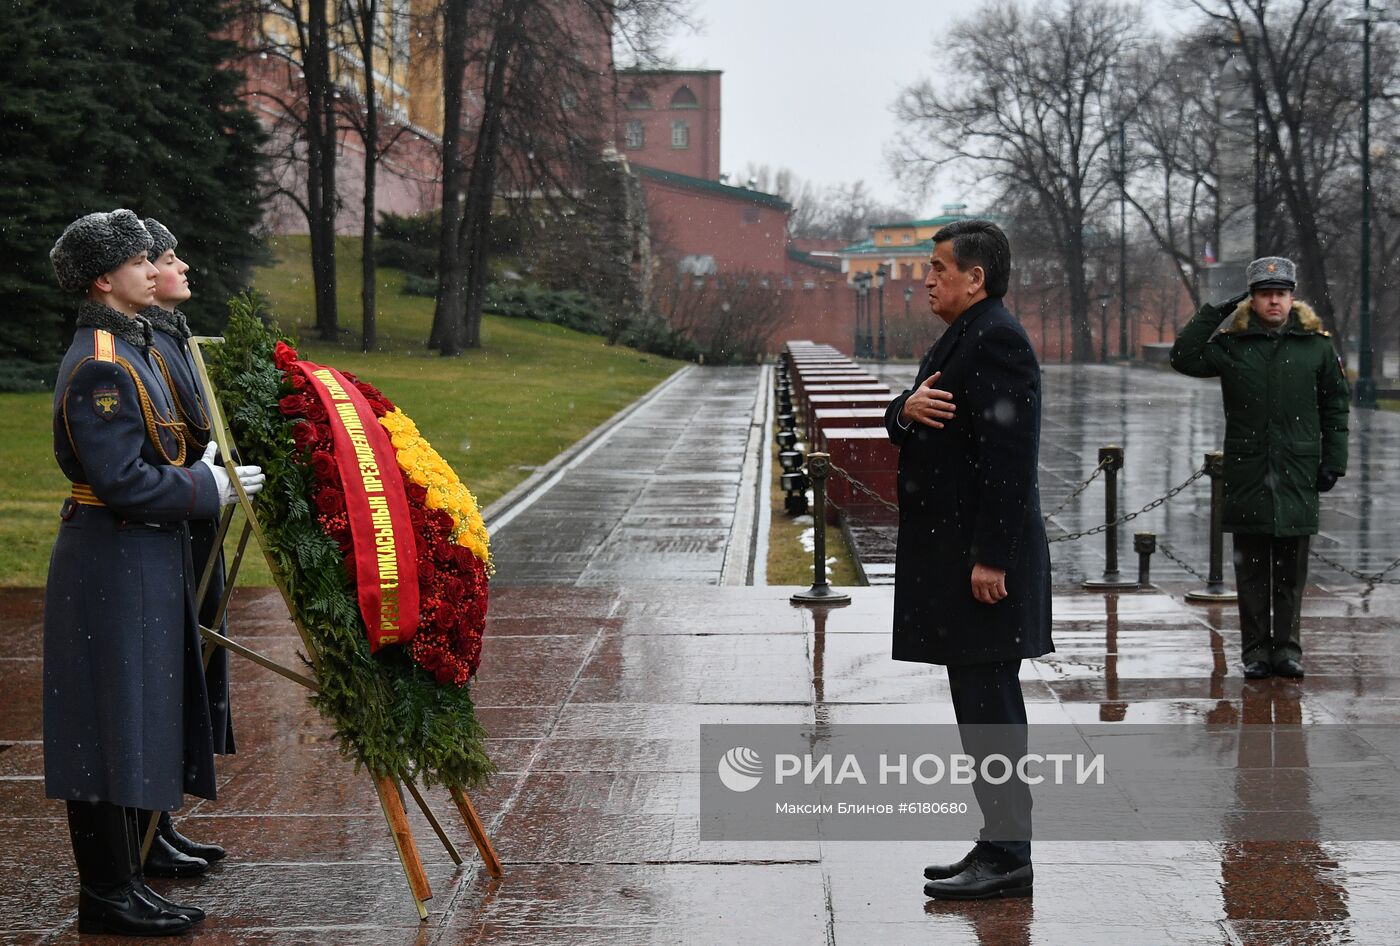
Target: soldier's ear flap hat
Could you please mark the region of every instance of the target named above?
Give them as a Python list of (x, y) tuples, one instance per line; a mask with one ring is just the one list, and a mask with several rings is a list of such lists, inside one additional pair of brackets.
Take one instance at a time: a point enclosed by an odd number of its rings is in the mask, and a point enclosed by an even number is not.
[(1292, 261), (1281, 257), (1265, 257), (1252, 261), (1246, 270), (1247, 283), (1250, 290), (1273, 288), (1296, 289), (1296, 267)]
[(152, 238), (153, 243), (147, 254), (150, 261), (154, 262), (158, 259), (167, 251), (177, 247), (178, 241), (168, 228), (155, 219), (148, 217), (142, 222)]
[(77, 219), (67, 226), (51, 250), (49, 255), (60, 289), (76, 293), (86, 290), (93, 280), (114, 269), (133, 256), (147, 253), (154, 242), (139, 218), (131, 210), (120, 209), (109, 212), (91, 213)]

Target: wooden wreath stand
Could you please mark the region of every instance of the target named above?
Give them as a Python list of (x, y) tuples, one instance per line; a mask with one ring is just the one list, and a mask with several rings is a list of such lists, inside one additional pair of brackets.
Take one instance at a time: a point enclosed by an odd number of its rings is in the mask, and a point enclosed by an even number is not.
[[(316, 649), (292, 602), (285, 578), (270, 553), (253, 505), (240, 484), (235, 471), (237, 450), (206, 368), (200, 346), (224, 341), (220, 337), (191, 337), (191, 351), (209, 415), (211, 431), (238, 496), (237, 506), (226, 506), (221, 517), (215, 548), (221, 548), (229, 531), (235, 508), (242, 508), (246, 518), (233, 558), (229, 561), (225, 585), (211, 627), (199, 626), (205, 643), (203, 656), (206, 667), (218, 647), (223, 647), (315, 692), (320, 690), (317, 680), (276, 662), (215, 631), (221, 625), (250, 537), (256, 538), (301, 639), (307, 657), (314, 670), (317, 662)], [(402, 788), (406, 787), (456, 866), (463, 864), (463, 859), (415, 784), (407, 776), (373, 776), (378, 797), (421, 921), (429, 916), (425, 903), (433, 895), (404, 809)], [(496, 879), (503, 875), (502, 867), (483, 825), (464, 789), (454, 787), (450, 793), (489, 874)], [(215, 555), (205, 565), (197, 591), (197, 607), (203, 607), (218, 560)], [(146, 829), (142, 853), (144, 858), (154, 837), (157, 819), (154, 815)]]

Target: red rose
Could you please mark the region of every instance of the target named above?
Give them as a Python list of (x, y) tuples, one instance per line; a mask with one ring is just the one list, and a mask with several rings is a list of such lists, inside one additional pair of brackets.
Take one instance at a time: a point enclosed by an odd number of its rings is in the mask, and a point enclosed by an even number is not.
[(285, 379), (287, 384), (297, 391), (301, 391), (305, 389), (309, 383), (303, 373), (298, 369), (293, 369), (286, 372)]
[(311, 455), (311, 464), (314, 474), (318, 480), (328, 483), (339, 483), (338, 465), (331, 453), (323, 450), (318, 450)]
[(358, 380), (357, 376), (350, 372), (341, 370), (340, 375), (352, 384), (358, 384)]
[(421, 506), (426, 503), (427, 495), (427, 489), (420, 485), (411, 481), (405, 481), (405, 492), (410, 502), (416, 505)]
[(323, 423), (315, 423), (315, 428), (317, 440), (328, 444), (333, 442), (332, 432), (329, 426)]
[(440, 539), (433, 543), (432, 548), (433, 557), (437, 562), (454, 567), (458, 564), (454, 552), (454, 547), (450, 542)]
[(420, 583), (430, 582), (437, 576), (437, 569), (430, 558), (419, 558), (417, 561), (417, 570)]
[(318, 511), (324, 515), (333, 516), (346, 511), (344, 495), (340, 490), (327, 487), (319, 490), (315, 493), (315, 503)]
[(313, 395), (309, 395), (304, 397), (304, 413), (306, 417), (314, 422), (325, 422), (328, 418), (328, 412), (319, 397)]
[(292, 435), (297, 447), (302, 450), (308, 449), (317, 441), (316, 430), (312, 424), (304, 421), (300, 421), (292, 426)]
[(306, 410), (306, 399), (304, 395), (296, 394), (284, 396), (279, 402), (279, 408), (282, 414), (290, 416), (305, 416)]
[(454, 527), (454, 523), (450, 514), (440, 509), (429, 511), (429, 519), (432, 526), (448, 535)]
[(374, 414), (378, 417), (384, 417), (391, 409), (387, 407), (382, 400), (369, 400), (369, 405)]
[(294, 348), (279, 340), (275, 345), (274, 354), (274, 362), (279, 370), (286, 370), (299, 360), (299, 354)]

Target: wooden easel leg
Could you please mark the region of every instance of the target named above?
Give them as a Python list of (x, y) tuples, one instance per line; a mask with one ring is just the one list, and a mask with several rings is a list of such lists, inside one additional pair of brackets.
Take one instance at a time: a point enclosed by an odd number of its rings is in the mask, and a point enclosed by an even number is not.
[(444, 830), (432, 811), (411, 779), (404, 778), (403, 783), (407, 788), (454, 863), (459, 867), (463, 862), (462, 857)]
[(466, 793), (460, 788), (452, 788), (451, 794), (489, 873), (496, 878), (503, 876), (503, 869), (482, 823)]
[(421, 920), (427, 920), (428, 912), (424, 902), (432, 897), (431, 889), (406, 816), (395, 780), (385, 775), (373, 778), (383, 811), (394, 839), (402, 866), (416, 904)]
[(140, 851), (141, 863), (144, 864), (147, 859), (155, 837), (161, 812), (159, 811), (153, 811), (149, 821), (143, 832), (142, 845)]

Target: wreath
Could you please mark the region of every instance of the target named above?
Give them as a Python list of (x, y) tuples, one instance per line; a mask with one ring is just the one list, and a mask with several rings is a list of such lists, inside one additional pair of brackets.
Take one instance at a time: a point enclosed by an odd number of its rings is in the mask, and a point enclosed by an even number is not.
[[(224, 343), (205, 350), (210, 375), (243, 462), (261, 465), (268, 481), (254, 501), (270, 565), (315, 649), (315, 672), (320, 687), (310, 701), (335, 724), (340, 751), (374, 773), (464, 788), (479, 786), (495, 769), (481, 746), (485, 735), (475, 716), (469, 683), (479, 666), (491, 571), (488, 536), (473, 495), (401, 411), (375, 386), (351, 374), (303, 362), (291, 341), (262, 320), (262, 304), (253, 296), (232, 299)], [(371, 438), (392, 447), (395, 485), (385, 491), (401, 499), (416, 547), (406, 548), (402, 539), (387, 551), (409, 565), (398, 573), (413, 578), (417, 604), (416, 630), (404, 640), (372, 634), (378, 614), (365, 615), (362, 561), (375, 551), (353, 527), (347, 498), (345, 441), (334, 436), (325, 403), (313, 392), (315, 378), (335, 378), (384, 430)]]

